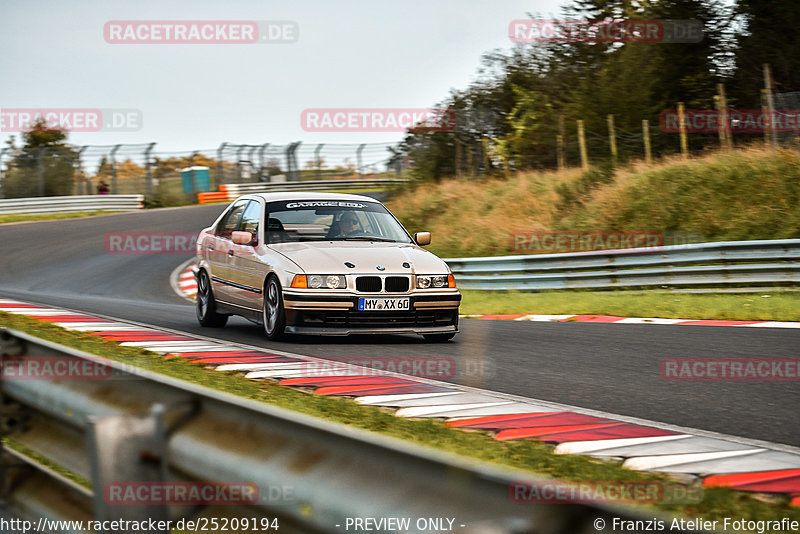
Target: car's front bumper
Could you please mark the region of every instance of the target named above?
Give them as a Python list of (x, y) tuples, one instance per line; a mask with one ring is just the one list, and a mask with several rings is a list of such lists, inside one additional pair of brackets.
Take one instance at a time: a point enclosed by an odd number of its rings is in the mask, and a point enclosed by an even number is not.
[(447, 327), (428, 327), (414, 328), (392, 327), (340, 327), (334, 328), (299, 326), (286, 326), (286, 333), (310, 335), (339, 336), (362, 334), (437, 334), (458, 333), (458, 328), (454, 325)]
[[(354, 294), (327, 295), (311, 294), (306, 292), (298, 293), (288, 291), (283, 294), (286, 318), (287, 332), (322, 335), (343, 335), (361, 333), (379, 334), (400, 333), (433, 334), (458, 332), (458, 312), (461, 296), (458, 292), (451, 292), (432, 294), (379, 295), (371, 294), (360, 295)], [(410, 299), (410, 309), (406, 311), (395, 310), (389, 311), (358, 311), (358, 301), (360, 297), (376, 297), (406, 297)]]

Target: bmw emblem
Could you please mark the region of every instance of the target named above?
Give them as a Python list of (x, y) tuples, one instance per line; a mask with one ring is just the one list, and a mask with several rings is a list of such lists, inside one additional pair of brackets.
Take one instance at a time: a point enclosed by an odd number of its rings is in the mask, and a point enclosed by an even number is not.
[(385, 267), (380, 265), (375, 268), (380, 271), (384, 271), (385, 269)]

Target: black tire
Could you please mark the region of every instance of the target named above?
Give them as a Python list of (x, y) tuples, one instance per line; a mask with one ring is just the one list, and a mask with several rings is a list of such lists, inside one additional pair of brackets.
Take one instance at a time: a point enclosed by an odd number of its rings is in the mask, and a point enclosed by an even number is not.
[(203, 269), (198, 273), (198, 284), (196, 302), (196, 312), (199, 324), (204, 327), (213, 327), (217, 328), (226, 326), (229, 315), (221, 314), (216, 311), (216, 304), (208, 275)]
[(270, 276), (265, 287), (262, 311), (262, 317), (265, 334), (269, 340), (278, 340), (284, 337), (286, 323), (286, 319), (282, 297), (282, 292), (280, 284), (275, 276)]
[(456, 334), (454, 331), (453, 333), (435, 334), (423, 334), (424, 339), (429, 342), (436, 343), (441, 343), (446, 342), (452, 339)]

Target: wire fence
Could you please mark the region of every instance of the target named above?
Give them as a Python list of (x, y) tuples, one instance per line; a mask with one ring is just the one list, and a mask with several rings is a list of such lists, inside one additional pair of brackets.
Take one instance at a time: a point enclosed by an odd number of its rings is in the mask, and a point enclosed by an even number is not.
[[(718, 146), (732, 146), (735, 133), (737, 142), (750, 142), (762, 138), (773, 146), (784, 145), (800, 146), (800, 91), (766, 96), (761, 110), (693, 110), (682, 118), (693, 124), (682, 124), (680, 133), (661, 117), (658, 124), (644, 120), (640, 125), (622, 124), (614, 128), (612, 115), (587, 117), (585, 121), (561, 121), (557, 124), (543, 123), (538, 131), (551, 132), (525, 146), (515, 148), (515, 156), (508, 156), (502, 140), (492, 137), (503, 117), (494, 113), (479, 114), (480, 120), (457, 120), (453, 130), (430, 136), (409, 136), (401, 143), (333, 144), (329, 143), (249, 144), (223, 143), (215, 148), (178, 152), (161, 152), (155, 143), (75, 146), (61, 145), (36, 149), (7, 147), (0, 150), (0, 198), (98, 194), (144, 194), (150, 205), (175, 205), (194, 203), (197, 192), (214, 191), (222, 184), (273, 183), (319, 180), (402, 177), (410, 168), (429, 169), (435, 166), (437, 176), (481, 176), (498, 172), (539, 168), (589, 167), (682, 153), (686, 155)], [(186, 169), (207, 169), (199, 187), (194, 175), (187, 182)], [(725, 121), (727, 132), (709, 127), (711, 121)], [(702, 117), (704, 127), (698, 127), (693, 117)]]
[[(405, 159), (399, 156), (393, 143), (338, 144), (307, 144), (296, 142), (286, 145), (265, 143), (258, 145), (223, 143), (217, 148), (177, 152), (159, 151), (156, 143), (46, 147), (31, 152), (23, 148), (14, 149), (9, 147), (0, 150), (0, 198), (93, 194), (144, 194), (152, 204), (181, 204), (194, 202), (196, 192), (216, 190), (220, 184), (287, 182), (293, 181), (395, 177), (403, 175)], [(186, 180), (186, 169), (207, 169), (208, 180), (198, 189), (197, 182)]]

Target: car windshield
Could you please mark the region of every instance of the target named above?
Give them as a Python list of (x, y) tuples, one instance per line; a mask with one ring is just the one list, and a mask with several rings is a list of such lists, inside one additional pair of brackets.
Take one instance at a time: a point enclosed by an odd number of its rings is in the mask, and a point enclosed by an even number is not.
[(267, 207), (266, 239), (268, 243), (278, 243), (308, 241), (372, 241), (402, 243), (414, 243), (402, 226), (382, 204), (375, 202), (329, 200), (304, 200), (296, 201), (270, 202)]

